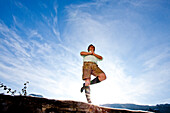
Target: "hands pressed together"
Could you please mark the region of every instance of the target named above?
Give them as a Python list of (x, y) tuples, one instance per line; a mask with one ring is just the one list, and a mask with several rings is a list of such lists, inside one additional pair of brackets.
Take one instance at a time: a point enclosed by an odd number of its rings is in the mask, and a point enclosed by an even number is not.
[(96, 54), (92, 51), (93, 52), (89, 52), (89, 55), (93, 55)]
[(97, 57), (97, 58), (102, 60), (102, 56), (99, 55), (94, 53), (94, 51), (90, 52), (85, 52), (83, 51), (79, 54), (82, 55), (93, 55)]

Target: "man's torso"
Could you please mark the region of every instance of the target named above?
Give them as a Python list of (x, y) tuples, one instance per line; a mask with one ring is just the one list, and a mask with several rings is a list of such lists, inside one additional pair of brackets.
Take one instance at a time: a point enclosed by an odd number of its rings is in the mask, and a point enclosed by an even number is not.
[(97, 61), (99, 61), (99, 59), (93, 55), (86, 55), (88, 56), (83, 56), (83, 62), (93, 62), (97, 64)]

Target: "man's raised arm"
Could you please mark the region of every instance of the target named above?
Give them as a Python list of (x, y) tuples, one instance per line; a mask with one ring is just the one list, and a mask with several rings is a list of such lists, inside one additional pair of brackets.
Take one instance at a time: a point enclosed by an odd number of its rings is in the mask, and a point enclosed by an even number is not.
[(83, 56), (88, 55), (92, 55), (92, 53), (90, 52), (85, 52), (83, 51), (79, 53), (81, 54), (79, 55)]
[(102, 56), (101, 56), (97, 54), (93, 53), (94, 56), (101, 60), (103, 59)]

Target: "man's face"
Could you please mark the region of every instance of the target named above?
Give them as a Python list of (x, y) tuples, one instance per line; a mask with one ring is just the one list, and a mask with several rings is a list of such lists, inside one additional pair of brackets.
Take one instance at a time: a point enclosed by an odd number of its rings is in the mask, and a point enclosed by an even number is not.
[(89, 51), (94, 52), (94, 46), (90, 46)]

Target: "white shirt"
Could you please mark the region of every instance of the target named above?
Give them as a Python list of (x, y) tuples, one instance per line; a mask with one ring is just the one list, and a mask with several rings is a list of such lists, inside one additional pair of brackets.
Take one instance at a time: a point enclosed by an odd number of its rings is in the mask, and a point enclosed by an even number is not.
[(99, 61), (99, 59), (93, 55), (85, 55), (87, 56), (83, 56), (83, 62), (95, 62), (97, 65), (97, 61)]

